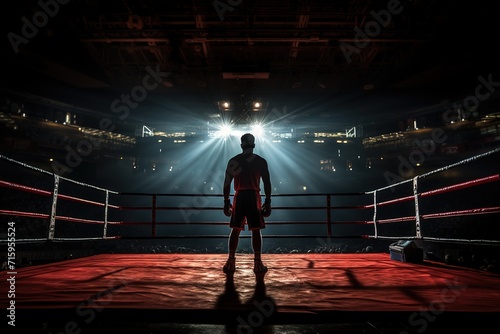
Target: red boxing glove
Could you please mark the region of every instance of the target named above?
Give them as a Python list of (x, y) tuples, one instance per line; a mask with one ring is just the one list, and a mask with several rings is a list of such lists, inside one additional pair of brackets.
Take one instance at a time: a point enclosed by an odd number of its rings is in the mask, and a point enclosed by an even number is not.
[(270, 216), (272, 211), (271, 206), (271, 201), (270, 199), (266, 199), (264, 203), (261, 208), (261, 212), (263, 216), (264, 217), (268, 217)]

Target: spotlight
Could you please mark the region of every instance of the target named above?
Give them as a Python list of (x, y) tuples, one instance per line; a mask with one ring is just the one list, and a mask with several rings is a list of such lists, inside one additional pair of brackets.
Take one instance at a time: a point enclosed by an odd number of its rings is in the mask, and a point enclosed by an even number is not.
[(222, 126), (219, 132), (220, 132), (220, 136), (224, 138), (230, 136), (232, 131), (232, 127), (228, 124), (226, 124)]
[(230, 136), (233, 132), (233, 130), (231, 124), (225, 123), (223, 124), (219, 124), (216, 128), (214, 132), (213, 131), (211, 137), (216, 138), (220, 138), (225, 139)]
[(264, 128), (262, 124), (256, 123), (252, 125), (252, 131), (255, 136), (263, 136), (264, 134)]

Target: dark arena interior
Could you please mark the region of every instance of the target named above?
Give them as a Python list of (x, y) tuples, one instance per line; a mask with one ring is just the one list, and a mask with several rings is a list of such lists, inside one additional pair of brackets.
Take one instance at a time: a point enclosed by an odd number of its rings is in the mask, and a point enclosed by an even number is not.
[[(500, 80), (497, 11), (491, 1), (376, 0), (298, 1), (188, 0), (20, 0), (7, 3), (1, 13), (2, 38), (0, 94), (0, 235), (2, 271), (0, 301), (7, 333), (274, 333), (278, 334), (373, 333), (487, 332), (497, 327), (500, 313), (500, 162)], [(267, 160), (271, 183), (271, 211), (262, 230), (262, 260), (268, 272), (254, 272), (254, 235), (245, 227), (236, 249), (236, 271), (223, 272), (229, 251), (230, 218), (225, 215), (224, 188), (228, 160), (241, 152), (240, 137), (247, 132), (255, 136), (254, 153)], [(237, 197), (232, 183), (230, 201)], [(259, 189), (263, 202), (265, 184)]]

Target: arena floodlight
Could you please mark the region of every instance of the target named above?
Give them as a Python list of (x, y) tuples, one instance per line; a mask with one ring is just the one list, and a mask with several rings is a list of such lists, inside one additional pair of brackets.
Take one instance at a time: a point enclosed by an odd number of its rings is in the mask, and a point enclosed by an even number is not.
[(220, 135), (221, 138), (225, 138), (230, 136), (232, 132), (232, 126), (229, 124), (223, 124), (220, 129), (219, 131)]
[(220, 120), (214, 120), (214, 122), (212, 123), (208, 123), (209, 128), (208, 131), (208, 136), (211, 138), (222, 139), (226, 139), (231, 136), (234, 136), (234, 124), (227, 120), (218, 119)]
[(264, 131), (264, 126), (260, 123), (254, 123), (251, 127), (253, 135), (257, 137), (261, 137), (263, 136), (265, 132)]

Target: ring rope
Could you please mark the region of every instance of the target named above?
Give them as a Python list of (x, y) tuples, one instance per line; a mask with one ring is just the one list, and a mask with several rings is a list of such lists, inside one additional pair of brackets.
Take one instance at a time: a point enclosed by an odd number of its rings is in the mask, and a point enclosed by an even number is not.
[[(141, 225), (145, 224), (149, 225), (152, 222), (109, 222), (105, 213), (104, 221), (62, 216), (55, 215), (55, 207), (57, 198), (101, 206), (108, 208), (123, 210), (152, 210), (154, 217), (157, 210), (221, 210), (221, 207), (156, 207), (156, 196), (209, 196), (213, 197), (222, 196), (221, 194), (153, 194), (153, 207), (133, 207), (109, 205), (108, 200), (108, 194), (129, 195), (148, 195), (143, 193), (120, 193), (61, 177), (57, 175), (0, 155), (0, 158), (20, 165), (27, 168), (53, 176), (55, 181), (54, 192), (47, 191), (6, 181), (0, 181), (0, 186), (22, 190), (44, 196), (53, 196), (53, 207), (52, 214), (46, 214), (8, 210), (0, 210), (0, 214), (7, 215), (41, 218), (51, 218), (51, 226), (58, 220), (91, 224)], [(327, 196), (328, 206), (300, 207), (276, 207), (272, 209), (301, 210), (322, 210), (327, 209), (328, 213), (334, 209), (357, 209), (374, 208), (374, 212), (377, 207), (405, 201), (414, 200), (417, 206), (419, 197), (428, 197), (434, 195), (466, 188), (500, 180), (500, 175), (498, 174), (441, 188), (428, 191), (418, 194), (417, 189), (417, 180), (479, 159), (500, 152), (500, 147), (490, 151), (429, 172), (390, 186), (363, 193), (319, 194), (285, 194), (272, 196)], [(330, 195), (360, 195), (375, 194), (382, 190), (391, 188), (412, 181), (413, 183), (414, 195), (377, 203), (375, 196), (374, 204), (357, 206), (330, 206)], [(375, 215), (373, 221), (349, 222), (331, 222), (329, 218), (327, 222), (328, 227), (332, 224), (374, 224), (375, 228), (378, 224), (411, 221), (422, 219), (428, 219), (487, 214), (500, 213), (500, 207), (492, 207), (453, 211), (420, 215), (417, 208), (416, 215), (396, 218), (377, 220)], [(106, 203), (102, 203), (66, 195), (58, 194), (59, 179), (69, 181), (78, 185), (92, 188), (106, 192)], [(452, 242), (473, 242), (498, 244), (499, 240), (465, 239), (425, 237), (418, 234), (411, 237), (396, 237), (360, 235), (352, 236), (332, 236), (329, 232), (328, 238), (365, 238), (388, 239), (413, 239)], [(136, 239), (141, 237), (123, 237), (119, 236), (109, 237), (105, 234), (101, 237), (79, 238), (57, 238), (53, 235), (47, 239), (18, 239), (22, 241), (66, 241), (116, 239), (125, 238)], [(148, 239), (175, 238), (227, 238), (227, 235), (192, 235), (170, 235), (157, 237), (154, 233), (151, 237), (143, 237)], [(153, 219), (153, 225), (176, 225), (180, 224), (209, 225), (227, 225), (227, 222), (157, 222)], [(321, 236), (303, 235), (269, 235), (265, 238), (312, 238)], [(306, 224), (306, 222), (267, 222), (271, 224)], [(322, 222), (307, 222), (307, 224), (326, 224)], [(419, 227), (417, 223), (417, 231)]]
[(485, 208), (481, 208), (462, 210), (446, 212), (429, 214), (425, 214), (421, 216), (424, 219), (428, 219), (448, 217), (464, 216), (475, 215), (486, 214), (499, 213), (500, 211), (500, 207), (489, 207)]
[[(391, 204), (398, 203), (406, 201), (414, 200), (414, 196), (412, 194), (411, 196), (407, 196), (399, 198), (386, 201), (377, 203), (376, 205), (378, 206), (383, 206)], [(363, 208), (372, 208), (375, 206), (374, 204), (371, 204), (363, 206)]]
[[(15, 183), (6, 181), (0, 180), (0, 186), (8, 188), (20, 190), (44, 196), (52, 196), (53, 192), (35, 188)], [(77, 202), (89, 204), (103, 207), (107, 205), (106, 204), (85, 199), (62, 194), (58, 194), (58, 198), (72, 201)], [(118, 206), (108, 204), (108, 207), (117, 209), (121, 208)]]
[[(216, 226), (219, 225), (223, 226), (227, 226), (229, 224), (226, 222), (195, 222), (183, 221), (185, 222), (177, 221), (172, 221), (168, 222), (156, 222), (156, 225), (212, 225)], [(265, 223), (268, 225), (323, 225), (326, 223), (323, 221), (306, 221), (308, 222), (300, 221), (270, 221)], [(340, 221), (336, 222), (332, 222), (332, 224), (345, 225), (352, 225), (356, 224), (359, 225), (363, 225), (372, 224), (372, 221)], [(120, 225), (148, 225), (152, 224), (148, 221), (122, 221), (120, 222), (112, 222)]]
[[(99, 220), (94, 220), (78, 218), (73, 217), (61, 216), (56, 216), (57, 221), (58, 220), (74, 222), (80, 223), (93, 224), (103, 224), (106, 222)], [(121, 225), (121, 222), (114, 222), (108, 221), (107, 224), (112, 224)]]
[(464, 189), (470, 187), (484, 184), (500, 180), (500, 174), (495, 174), (497, 175), (494, 175), (469, 181), (468, 181), (450, 186), (444, 187), (437, 189), (424, 192), (420, 194), (421, 197), (425, 197), (443, 193), (461, 189)]
[[(22, 162), (12, 159), (0, 154), (0, 159), (2, 159), (15, 164), (21, 165), (22, 167), (30, 169), (44, 174), (53, 176), (55, 177), (56, 175), (62, 180), (63, 180), (82, 186), (89, 188), (91, 188), (102, 191), (107, 191), (107, 189), (102, 188), (92, 185), (81, 182), (71, 179), (60, 176), (54, 173), (50, 172), (47, 171), (37, 167), (32, 166)], [(119, 192), (111, 191), (109, 191), (110, 193), (115, 194), (119, 194)]]
[(418, 238), (414, 236), (381, 236), (367, 235), (366, 237), (370, 239), (396, 240), (412, 240), (435, 241), (445, 242), (468, 243), (491, 244), (500, 245), (500, 240), (476, 239), (451, 238), (424, 237)]
[[(174, 207), (158, 206), (117, 206), (118, 209), (123, 210), (153, 210), (151, 209), (160, 210), (218, 210), (222, 211), (223, 207), (192, 207), (178, 206)], [(295, 206), (291, 207), (281, 206), (271, 208), (274, 210), (323, 210), (329, 208), (326, 206), (317, 206), (301, 207)], [(369, 207), (364, 205), (358, 206), (331, 206), (330, 209), (363, 209)]]
[[(449, 169), (463, 165), (480, 159), (500, 152), (500, 147), (497, 148), (481, 154), (468, 158), (462, 160), (456, 163), (451, 164), (417, 176), (417, 178), (424, 178), (437, 173), (449, 170)], [(378, 192), (384, 190), (391, 189), (397, 186), (405, 184), (410, 182), (414, 182), (412, 178), (405, 180), (380, 188), (370, 191), (364, 193), (369, 194), (373, 194), (374, 192)]]
[[(104, 203), (102, 203), (89, 200), (71, 196), (67, 195), (60, 194), (59, 193), (58, 198), (72, 201), (82, 203), (89, 204), (97, 206), (105, 207), (107, 205)], [(117, 206), (108, 204), (108, 207), (111, 208), (119, 209), (121, 207)]]
[(0, 210), (0, 215), (19, 216), (26, 217), (39, 218), (43, 218), (45, 219), (50, 217), (50, 215), (48, 214), (37, 213), (31, 212), (26, 212), (10, 210)]
[(18, 184), (16, 183), (0, 180), (0, 186), (1, 186), (12, 189), (16, 189), (41, 195), (44, 196), (52, 196), (52, 192), (27, 186)]
[[(134, 239), (145, 239), (149, 240), (154, 239), (197, 239), (218, 238), (227, 239), (229, 235), (225, 234), (226, 235), (169, 235), (157, 236), (153, 237), (147, 236), (142, 237), (140, 236), (121, 236), (118, 238), (127, 240)], [(332, 237), (321, 235), (267, 235), (263, 234), (261, 238), (269, 238), (274, 239), (289, 238), (304, 239), (313, 238), (317, 239), (320, 238), (351, 239), (366, 239), (369, 237), (366, 235), (337, 235)], [(251, 235), (240, 235), (240, 238), (251, 238)]]

